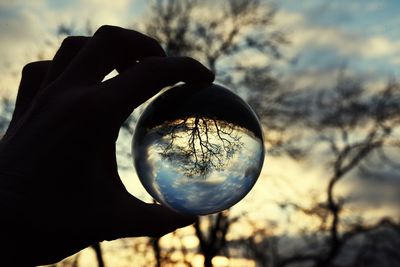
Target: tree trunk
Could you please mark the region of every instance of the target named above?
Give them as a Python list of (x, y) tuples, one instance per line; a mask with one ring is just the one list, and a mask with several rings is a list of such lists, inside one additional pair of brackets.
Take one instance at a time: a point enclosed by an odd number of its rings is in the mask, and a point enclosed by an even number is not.
[(152, 246), (153, 248), (154, 254), (156, 261), (156, 267), (161, 267), (161, 249), (159, 243), (160, 238), (153, 238), (151, 241)]
[(204, 267), (213, 267), (212, 260), (215, 255), (212, 254), (214, 253), (204, 253), (203, 251), (204, 261)]
[(92, 245), (93, 250), (94, 249), (96, 256), (97, 261), (98, 263), (98, 267), (105, 267), (105, 266), (102, 254), (100, 243), (96, 243)]

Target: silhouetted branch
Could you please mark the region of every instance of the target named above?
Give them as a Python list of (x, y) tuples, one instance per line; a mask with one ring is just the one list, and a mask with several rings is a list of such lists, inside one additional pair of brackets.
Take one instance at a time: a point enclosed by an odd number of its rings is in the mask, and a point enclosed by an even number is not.
[(197, 116), (166, 123), (157, 128), (157, 132), (165, 138), (165, 143), (159, 144), (161, 150), (160, 154), (162, 158), (175, 163), (189, 177), (196, 176), (205, 177), (213, 170), (222, 170), (228, 163), (238, 150), (242, 148), (243, 144), (240, 140), (241, 138), (238, 133), (239, 127), (227, 122), (220, 120)]
[(92, 247), (95, 252), (96, 258), (98, 265), (98, 267), (105, 267), (100, 243), (96, 243), (92, 245)]

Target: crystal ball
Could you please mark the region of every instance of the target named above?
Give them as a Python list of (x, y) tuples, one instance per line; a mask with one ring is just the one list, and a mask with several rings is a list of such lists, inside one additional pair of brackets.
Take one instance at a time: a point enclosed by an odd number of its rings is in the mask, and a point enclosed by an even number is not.
[(137, 174), (144, 187), (153, 198), (160, 203), (180, 213), (192, 215), (204, 215), (219, 212), (232, 206), (245, 197), (254, 185), (260, 174), (264, 159), (264, 150), (262, 129), (256, 114), (246, 102), (229, 90), (221, 86), (214, 84), (206, 86), (182, 84), (169, 89), (154, 99), (146, 108), (138, 121), (132, 143), (132, 153)]

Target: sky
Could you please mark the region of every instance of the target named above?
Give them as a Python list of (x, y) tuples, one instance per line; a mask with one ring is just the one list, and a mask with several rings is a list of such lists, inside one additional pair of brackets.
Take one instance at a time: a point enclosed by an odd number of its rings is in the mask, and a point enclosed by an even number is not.
[[(286, 59), (277, 62), (275, 67), (279, 70), (286, 81), (293, 81), (294, 86), (301, 88), (313, 86), (318, 87), (331, 85), (335, 81), (337, 71), (345, 65), (349, 73), (362, 77), (370, 88), (382, 87), (389, 78), (400, 79), (400, 0), (338, 0), (334, 1), (322, 0), (279, 0), (271, 1), (278, 9), (275, 19), (275, 26), (286, 33), (290, 43), (282, 48)], [(0, 97), (15, 98), (22, 68), (26, 64), (34, 60), (52, 58), (63, 37), (57, 36), (58, 25), (70, 25), (83, 32), (89, 20), (93, 29), (105, 24), (129, 27), (146, 15), (147, 0), (89, 0), (85, 1), (73, 0), (69, 1), (57, 0), (0, 0)], [(323, 169), (297, 165), (288, 159), (274, 159), (267, 156), (262, 176), (266, 178), (259, 181), (243, 203), (238, 204), (239, 209), (245, 209), (246, 203), (262, 206), (267, 213), (276, 214), (276, 205), (269, 205), (275, 198), (309, 196), (308, 190), (315, 190), (316, 179), (325, 173)], [(288, 177), (302, 178), (302, 188), (288, 187)], [(342, 191), (357, 189), (358, 183), (350, 181)], [(376, 190), (375, 184), (371, 183), (369, 190)], [(267, 194), (263, 194), (264, 188), (272, 188)], [(393, 188), (392, 184), (382, 184), (387, 188)], [(132, 181), (134, 175), (128, 175), (127, 180)], [(144, 189), (136, 184), (137, 192)], [(252, 216), (258, 217), (259, 213), (255, 212)], [(286, 175), (281, 174), (284, 168)], [(270, 177), (280, 178), (274, 180)], [(397, 190), (393, 195), (399, 194)], [(307, 176), (308, 180), (303, 179)]]
[[(400, 1), (392, 0), (356, 0), (352, 1), (340, 0), (333, 1), (307, 0), (302, 1), (292, 0), (271, 1), (267, 1), (276, 6), (278, 11), (275, 18), (275, 26), (285, 32), (290, 44), (283, 47), (285, 59), (277, 62), (275, 67), (280, 71), (286, 81), (295, 81), (294, 86), (303, 87), (332, 85), (336, 78), (335, 72), (345, 65), (351, 74), (362, 76), (369, 87), (380, 87), (390, 78), (400, 79), (400, 25)], [(21, 70), (24, 65), (33, 60), (51, 58), (64, 37), (56, 35), (60, 25), (71, 25), (78, 31), (83, 32), (89, 22), (91, 28), (95, 29), (101, 25), (108, 24), (129, 27), (147, 15), (148, 1), (142, 0), (124, 0), (114, 1), (102, 0), (72, 1), (50, 0), (0, 0), (0, 96), (14, 98), (16, 94)]]
[[(346, 1), (342, 0), (332, 1), (321, 1), (313, 0), (301, 1), (285, 0), (279, 2), (281, 12), (278, 19), (286, 23), (292, 45), (288, 47), (298, 58), (298, 64), (289, 69), (289, 75), (295, 78), (299, 87), (304, 84), (324, 85), (324, 81), (329, 82), (332, 71), (344, 66), (349, 70), (362, 77), (374, 86), (378, 85), (392, 77), (400, 77), (400, 36), (397, 30), (400, 26), (400, 18), (398, 14), (400, 10), (400, 1), (371, 1), (367, 0), (361, 1)], [(316, 81), (315, 76), (321, 78)]]
[[(277, 0), (271, 1), (278, 9), (275, 19), (275, 26), (285, 32), (290, 43), (282, 48), (285, 59), (277, 62), (275, 66), (285, 81), (299, 88), (328, 86), (332, 84), (337, 77), (335, 73), (344, 65), (351, 74), (361, 76), (370, 88), (381, 87), (390, 78), (400, 79), (400, 0), (332, 0)], [(0, 97), (15, 98), (22, 68), (26, 64), (37, 59), (51, 59), (62, 40), (63, 36), (56, 36), (60, 25), (72, 26), (79, 31), (83, 31), (89, 22), (92, 29), (107, 24), (129, 27), (146, 15), (148, 1), (142, 0), (69, 0), (0, 0)], [(288, 158), (272, 158), (267, 155), (261, 177), (250, 193), (232, 209), (233, 215), (248, 209), (247, 217), (274, 220), (279, 224), (286, 219), (279, 211), (276, 200), (295, 199), (310, 199), (310, 193), (321, 190), (321, 179), (327, 176), (324, 167), (313, 163), (299, 164)], [(374, 208), (368, 207), (375, 216), (398, 213), (396, 206), (399, 202), (399, 180), (377, 184), (374, 180), (363, 181), (362, 186), (356, 179), (348, 179), (338, 190), (344, 194), (351, 192), (355, 195), (376, 199)], [(122, 177), (129, 190), (137, 196), (145, 200), (150, 200), (137, 180), (133, 170), (129, 168)], [(295, 218), (305, 226), (311, 223), (303, 218)], [(245, 229), (238, 226), (237, 232), (244, 233)], [(249, 203), (257, 208), (248, 210)], [(355, 205), (355, 213), (359, 206)], [(125, 145), (131, 145), (126, 140)]]
[[(286, 60), (277, 65), (287, 80), (295, 80), (298, 87), (325, 85), (332, 81), (332, 71), (344, 66), (356, 74), (366, 78), (371, 86), (379, 86), (389, 78), (400, 77), (400, 36), (397, 29), (400, 28), (400, 2), (395, 0), (361, 0), (349, 1), (341, 0), (331, 1), (309, 0), (302, 1), (290, 0), (272, 1), (279, 9), (274, 24), (286, 33), (291, 44), (284, 48), (286, 57), (297, 64), (289, 64)], [(14, 97), (17, 87), (21, 68), (27, 63), (38, 58), (51, 58), (63, 38), (55, 36), (59, 25), (71, 25), (78, 30), (84, 30), (89, 20), (92, 28), (96, 28), (103, 24), (109, 24), (128, 27), (146, 14), (148, 1), (140, 0), (121, 0), (117, 1), (97, 0), (78, 1), (44, 0), (25, 1), (21, 0), (0, 0), (0, 94)]]
[[(400, 79), (400, 35), (397, 31), (400, 27), (400, 1), (392, 0), (357, 0), (351, 1), (341, 0), (331, 1), (309, 0), (300, 1), (294, 0), (268, 1), (276, 6), (278, 11), (275, 18), (275, 26), (285, 32), (290, 43), (282, 48), (285, 59), (277, 62), (275, 67), (281, 72), (283, 79), (298, 87), (323, 86), (333, 84), (336, 78), (335, 73), (345, 65), (349, 73), (363, 77), (369, 87), (380, 87), (390, 78)], [(149, 0), (124, 0), (114, 1), (102, 0), (72, 1), (50, 0), (0, 0), (0, 96), (14, 98), (16, 94), (22, 67), (32, 60), (51, 59), (64, 36), (57, 36), (59, 25), (71, 25), (77, 31), (84, 32), (89, 21), (91, 28), (95, 29), (104, 24), (118, 25), (124, 27), (130, 27), (146, 15)]]

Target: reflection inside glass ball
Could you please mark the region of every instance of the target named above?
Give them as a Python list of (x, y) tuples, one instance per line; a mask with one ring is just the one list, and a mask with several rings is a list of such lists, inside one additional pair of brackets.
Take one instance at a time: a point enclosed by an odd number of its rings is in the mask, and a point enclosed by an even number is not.
[(255, 183), (260, 173), (264, 158), (264, 148), (261, 128), (257, 118), (249, 106), (239, 97), (221, 86), (213, 85), (202, 88), (186, 85), (180, 85), (168, 90), (156, 98), (145, 110), (138, 122), (133, 140), (133, 153), (136, 170), (140, 180), (148, 192), (159, 202), (181, 213), (196, 215), (201, 215), (213, 213), (229, 208), (240, 200), (248, 193)]

